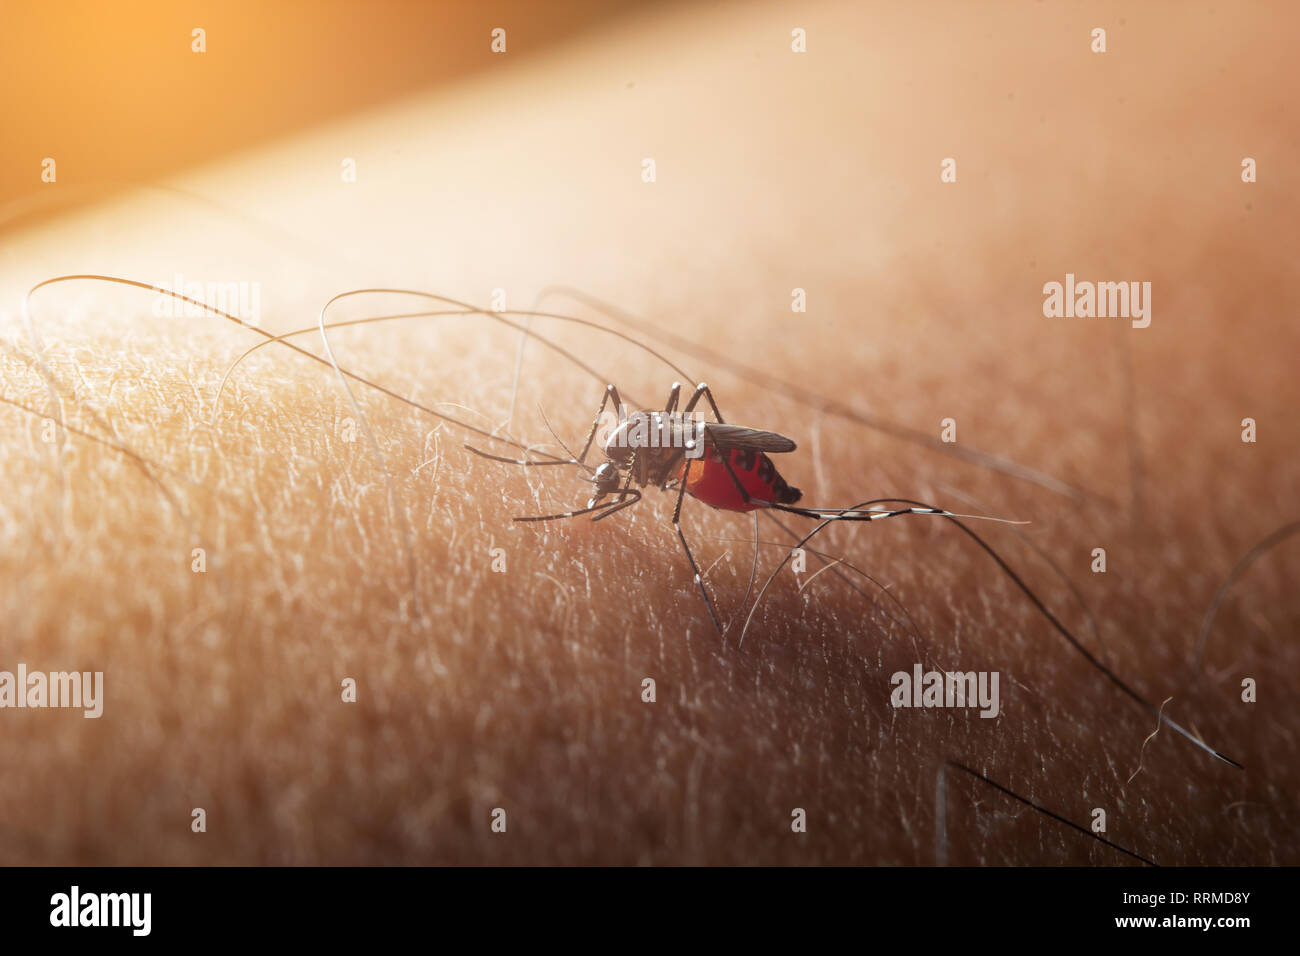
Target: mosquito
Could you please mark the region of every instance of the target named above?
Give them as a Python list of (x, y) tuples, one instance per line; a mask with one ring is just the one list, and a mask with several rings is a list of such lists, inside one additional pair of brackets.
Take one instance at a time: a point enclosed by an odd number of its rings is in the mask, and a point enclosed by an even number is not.
[[(567, 519), (589, 514), (597, 522), (641, 501), (643, 487), (677, 492), (672, 522), (714, 626), (725, 633), (681, 526), (681, 514), (686, 494), (718, 510), (747, 513), (763, 507), (820, 520), (870, 521), (909, 514), (952, 515), (939, 509), (924, 507), (859, 510), (797, 507), (803, 493), (784, 479), (768, 455), (796, 451), (794, 440), (771, 431), (726, 423), (707, 383), (700, 383), (680, 409), (682, 384), (674, 381), (663, 409), (628, 412), (615, 385), (608, 385), (580, 453), (567, 459), (525, 460), (493, 455), (467, 444), (466, 448), (479, 456), (504, 463), (528, 466), (575, 465), (588, 471), (596, 492), (584, 508), (555, 514), (515, 517), (518, 522), (537, 522)], [(606, 460), (594, 468), (586, 463), (605, 411), (612, 405), (619, 423), (602, 446)], [(706, 399), (716, 421), (698, 421), (693, 415), (700, 402)]]
[[(958, 514), (910, 501), (908, 507), (879, 507), (879, 499), (845, 509), (799, 507), (802, 492), (784, 480), (768, 455), (794, 452), (796, 442), (775, 432), (726, 423), (707, 383), (700, 383), (680, 410), (682, 384), (674, 381), (663, 409), (627, 412), (615, 385), (608, 384), (580, 453), (576, 455), (555, 435), (569, 458), (519, 459), (493, 455), (467, 444), (463, 447), (486, 459), (522, 466), (570, 465), (585, 468), (596, 491), (584, 508), (553, 514), (514, 517), (516, 522), (544, 522), (592, 515), (592, 521), (599, 521), (641, 501), (643, 487), (676, 492), (672, 523), (714, 626), (726, 635), (679, 521), (686, 494), (716, 509), (737, 512), (771, 509), (817, 520), (821, 523), (799, 541), (795, 548), (802, 547), (831, 521), (873, 521), (913, 514), (939, 516), (951, 520), (998, 564), (1001, 568), (1074, 649), (1124, 693), (1180, 735), (1218, 759), (1241, 770), (1243, 765), (1219, 752), (1166, 716), (1087, 650), (995, 550), (957, 518), (977, 518), (1012, 524), (1004, 519)], [(612, 403), (619, 423), (602, 445), (605, 461), (594, 467), (586, 463), (603, 416)], [(694, 410), (705, 399), (716, 421), (697, 421)], [(778, 566), (763, 588), (764, 593), (779, 570)], [(902, 503), (907, 499), (882, 499)]]

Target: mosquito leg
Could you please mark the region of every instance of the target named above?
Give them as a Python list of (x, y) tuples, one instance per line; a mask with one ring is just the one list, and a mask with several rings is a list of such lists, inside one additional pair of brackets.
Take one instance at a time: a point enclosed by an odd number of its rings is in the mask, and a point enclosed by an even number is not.
[(726, 449), (720, 449), (721, 461), (742, 499), (747, 504), (753, 504), (759, 507), (774, 509), (822, 521), (840, 520), (853, 521), (871, 521), (911, 514), (947, 515), (943, 510), (924, 507), (914, 507), (888, 510), (834, 509), (806, 509), (769, 501), (753, 497), (744, 487), (734, 469)]
[(680, 382), (674, 382), (671, 388), (664, 410), (665, 414), (671, 414), (677, 410), (680, 396), (681, 386)]
[(623, 417), (623, 404), (617, 389), (613, 384), (609, 384), (607, 387), (580, 454), (577, 460), (580, 464), (585, 464), (586, 457), (589, 452), (599, 426), (600, 420), (608, 404), (612, 402), (620, 422)]
[(694, 580), (703, 598), (711, 619), (720, 634), (726, 634), (718, 618), (700, 572), (680, 525), (680, 517), (689, 471), (693, 460), (687, 459), (683, 471), (673, 515), (672, 522), (694, 575)]
[(777, 503), (768, 503), (767, 506), (790, 513), (818, 520), (872, 521), (913, 514), (933, 515), (955, 517), (970, 517), (952, 515), (940, 509), (925, 507), (914, 507), (884, 510), (838, 509), (805, 509)]
[(603, 512), (593, 517), (592, 521), (599, 521), (617, 512), (638, 502), (642, 496), (640, 492), (634, 489), (629, 489), (628, 493), (632, 496), (624, 500), (620, 500), (607, 506)]
[(725, 422), (709, 387), (706, 383), (701, 382), (697, 385), (696, 390), (683, 409), (683, 414), (690, 414), (702, 397), (707, 397), (709, 404), (716, 419), (720, 424)]
[[(639, 491), (632, 490), (628, 493), (635, 496), (626, 501), (608, 502), (568, 512), (537, 516), (516, 516), (512, 520), (518, 522), (537, 522), (566, 519), (596, 512), (610, 513), (632, 504), (639, 500), (641, 496)], [(592, 520), (598, 520), (606, 514), (601, 514)]]

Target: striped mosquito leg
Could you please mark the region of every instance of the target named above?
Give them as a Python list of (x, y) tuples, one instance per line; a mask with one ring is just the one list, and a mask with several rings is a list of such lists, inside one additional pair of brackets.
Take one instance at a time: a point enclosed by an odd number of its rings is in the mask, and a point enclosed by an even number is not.
[(785, 506), (777, 506), (784, 510), (823, 520), (871, 521), (911, 514), (932, 515), (950, 515), (945, 510), (931, 508), (875, 509), (860, 510), (848, 509), (802, 509)]

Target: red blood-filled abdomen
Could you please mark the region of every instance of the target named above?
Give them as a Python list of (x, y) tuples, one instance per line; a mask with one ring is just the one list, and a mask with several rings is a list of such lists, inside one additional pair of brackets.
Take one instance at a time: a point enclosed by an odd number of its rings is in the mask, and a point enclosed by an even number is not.
[(800, 490), (788, 485), (766, 454), (747, 449), (729, 449), (721, 451), (710, 445), (704, 457), (690, 462), (686, 491), (695, 498), (717, 509), (744, 512), (753, 510), (759, 506), (744, 499), (720, 456), (728, 454), (734, 474), (750, 497), (762, 501), (789, 504), (798, 501), (801, 496)]

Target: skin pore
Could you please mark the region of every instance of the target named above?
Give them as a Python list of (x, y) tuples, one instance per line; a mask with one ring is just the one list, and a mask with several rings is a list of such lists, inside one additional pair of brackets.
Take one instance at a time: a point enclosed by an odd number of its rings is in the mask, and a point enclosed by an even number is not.
[[(827, 6), (800, 12), (810, 52), (790, 54), (787, 13), (681, 10), (462, 87), (413, 100), (29, 233), (6, 251), (0, 373), (0, 668), (104, 671), (104, 717), (35, 709), (1, 711), (0, 863), (884, 863), (1027, 864), (1134, 862), (960, 772), (947, 773), (941, 838), (936, 779), (954, 760), (1085, 827), (1104, 808), (1107, 839), (1162, 864), (1296, 863), (1297, 542), (1263, 555), (1221, 604), (1200, 663), (1196, 634), (1218, 586), (1253, 544), (1294, 518), (1296, 305), (1287, 241), (1295, 215), (1294, 137), (1270, 72), (1289, 55), (1276, 11), (1194, 13), (1175, 36), (1157, 8), (1110, 18), (1112, 53), (1090, 53), (1087, 23), (1027, 5), (979, 15), (954, 5), (941, 32), (912, 13)], [(263, 327), (274, 334), (313, 326), (328, 298), (348, 288), (394, 286), (559, 313), (618, 328), (669, 356), (685, 377), (628, 343), (584, 326), (537, 318), (528, 327), (590, 366), (593, 373), (484, 316), (405, 319), (331, 330), (337, 364), (446, 415), (563, 453), (581, 442), (608, 380), (638, 408), (659, 405), (674, 381), (709, 383), (727, 420), (789, 435), (800, 447), (775, 463), (813, 507), (898, 495), (955, 511), (1031, 521), (1023, 528), (970, 522), (1094, 655), (1165, 712), (1247, 768), (1218, 763), (1166, 728), (1144, 746), (1157, 722), (1074, 652), (994, 563), (945, 519), (919, 516), (828, 529), (808, 544), (877, 579), (907, 612), (856, 571), (781, 570), (737, 649), (748, 600), (794, 541), (760, 516), (757, 585), (749, 591), (755, 520), (686, 501), (682, 523), (729, 634), (713, 630), (670, 524), (674, 496), (655, 493), (607, 520), (518, 525), (511, 518), (581, 508), (591, 493), (578, 470), (488, 463), (461, 446), (516, 453), (338, 375), (326, 364), (273, 343), (221, 378), (259, 336), (213, 315), (160, 315), (149, 292), (89, 281), (48, 286), (29, 300), (47, 377), (22, 319), (23, 292), (46, 277), (77, 272), (260, 282)], [(1001, 714), (891, 707), (890, 675), (915, 666), (1001, 674)], [(1079, 279), (1152, 282), (1152, 322), (1043, 316), (1043, 284)], [(736, 362), (930, 439), (915, 442), (802, 402), (731, 367)], [(1075, 489), (1076, 494), (972, 463), (933, 446), (950, 417), (960, 449), (986, 451)], [(326, 321), (446, 308), (414, 297), (374, 295), (339, 302)], [(337, 184), (338, 156), (359, 155), (357, 183)], [(620, 326), (594, 299), (661, 329)], [(1259, 160), (1259, 182), (1240, 182), (1243, 156)], [(939, 181), (943, 158), (956, 157), (958, 182)], [(324, 357), (319, 332), (292, 341)], [(807, 811), (807, 833), (791, 833), (793, 809)], [(1242, 679), (1258, 682), (1258, 702), (1242, 702)], [(1258, 442), (1240, 440), (1245, 417), (1258, 422)]]

